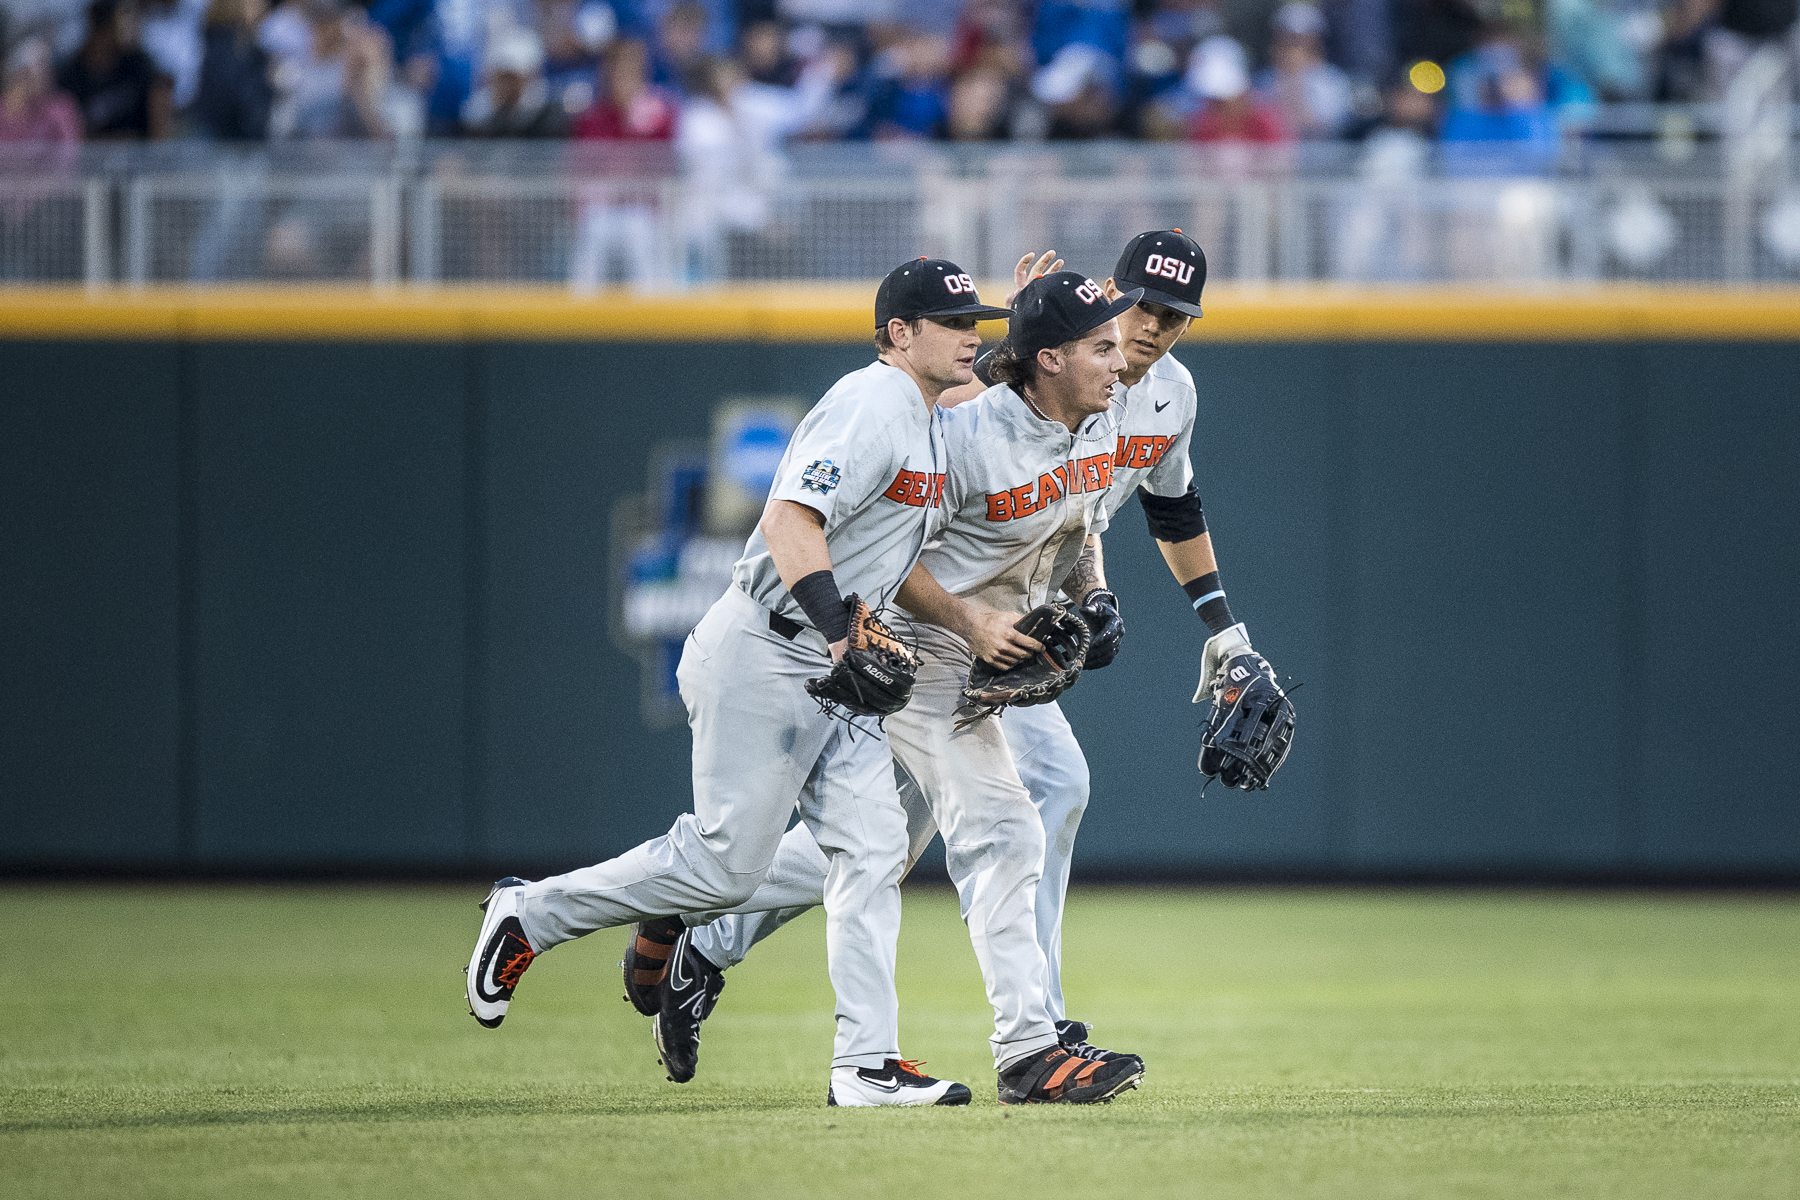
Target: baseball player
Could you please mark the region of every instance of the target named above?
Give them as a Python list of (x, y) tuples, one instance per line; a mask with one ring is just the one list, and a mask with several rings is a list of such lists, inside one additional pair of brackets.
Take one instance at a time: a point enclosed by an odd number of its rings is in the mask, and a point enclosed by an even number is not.
[[(1108, 522), (1135, 492), (1163, 558), (1209, 630), (1196, 699), (1208, 698), (1224, 661), (1251, 648), (1246, 632), (1228, 608), (1205, 518), (1194, 485), (1189, 449), (1198, 407), (1192, 374), (1168, 352), (1202, 312), (1200, 303), (1207, 265), (1200, 246), (1178, 229), (1141, 233), (1127, 244), (1105, 286), (1109, 298), (1128, 288), (1143, 291), (1138, 303), (1118, 317), (1127, 366), (1112, 402), (1117, 431), (1113, 483), (1102, 503)], [(1107, 1055), (1087, 1043), (1089, 1025), (1066, 1018), (1061, 983), (1061, 923), (1075, 838), (1090, 795), (1087, 761), (1058, 703), (1010, 710), (1001, 725), (1046, 830), (1046, 857), (1035, 908), (1039, 939), (1046, 957), (1051, 1011), (1066, 1045), (1082, 1053)], [(1077, 602), (1096, 632), (1086, 669), (1105, 667), (1114, 659), (1124, 631), (1117, 600), (1105, 583), (1101, 538), (1093, 536), (1089, 551), (1063, 588)], [(948, 393), (939, 403), (952, 406), (977, 390), (990, 358), (981, 360), (976, 382)], [(1054, 254), (1045, 254), (1030, 271), (1042, 271)], [(1027, 254), (1020, 263), (1022, 275), (1033, 258)]]
[[(1134, 1055), (1078, 1056), (1065, 1049), (1048, 1006), (1046, 965), (1033, 910), (1044, 859), (1044, 829), (1013, 761), (1002, 726), (1013, 717), (972, 719), (960, 692), (978, 655), (972, 614), (998, 610), (1015, 620), (1062, 589), (1077, 589), (1088, 535), (1103, 529), (1116, 452), (1109, 396), (1127, 361), (1119, 350), (1117, 316), (1139, 302), (1141, 292), (1108, 296), (1099, 283), (1062, 271), (1031, 281), (1020, 295), (997, 376), (1003, 382), (942, 416), (950, 467), (945, 487), (947, 522), (898, 596), (904, 609), (917, 618), (922, 665), (911, 704), (887, 721), (909, 817), (909, 866), (939, 830), (996, 1020), (992, 1043), (1001, 1103), (1101, 1102), (1136, 1085), (1144, 1066)], [(818, 901), (822, 859), (807, 830), (797, 826), (784, 841), (751, 917), (730, 916), (688, 933), (691, 948), (721, 970), (742, 960), (751, 944)]]
[[(1208, 695), (1223, 661), (1249, 647), (1248, 636), (1227, 607), (1189, 460), (1189, 448), (1198, 405), (1190, 372), (1168, 353), (1200, 312), (1207, 265), (1200, 247), (1178, 229), (1143, 233), (1128, 243), (1104, 289), (1109, 299), (1121, 299), (1123, 287), (1141, 291), (1141, 297), (1118, 315), (1126, 367), (1111, 401), (1116, 437), (1111, 484), (1101, 503), (1105, 524), (1135, 491), (1160, 551), (1212, 634), (1203, 650), (1200, 697)], [(1034, 908), (1038, 940), (1046, 960), (1048, 1006), (1065, 1050), (1104, 1061), (1118, 1056), (1088, 1043), (1089, 1025), (1066, 1017), (1060, 979), (1062, 916), (1075, 838), (1090, 794), (1086, 759), (1058, 704), (1009, 709), (999, 722), (1022, 780), (1041, 816), (1047, 847)], [(785, 844), (770, 879), (789, 886), (792, 905), (745, 916), (728, 916), (692, 934), (696, 950), (724, 967), (743, 960), (752, 945), (806, 909), (806, 879), (818, 877), (820, 859), (807, 858), (802, 838)], [(1110, 664), (1124, 632), (1116, 600), (1105, 586), (1100, 538), (1096, 533), (1062, 590), (1080, 601), (1097, 632), (1087, 669)], [(1022, 257), (1016, 273), (1018, 285), (1058, 265), (1050, 254)], [(986, 395), (977, 382), (946, 392), (939, 405), (952, 409), (972, 395)], [(985, 375), (994, 363), (989, 355), (976, 368)], [(913, 858), (924, 850), (914, 828)]]
[[(912, 571), (940, 509), (945, 454), (933, 404), (944, 389), (969, 381), (979, 343), (976, 320), (1010, 312), (982, 304), (968, 275), (949, 262), (920, 259), (897, 268), (882, 282), (875, 304), (879, 361), (842, 378), (799, 425), (781, 462), (763, 518), (734, 569), (733, 583), (687, 639), (676, 677), (693, 733), (694, 812), (680, 817), (670, 832), (609, 861), (534, 883), (511, 877), (498, 882), (483, 903), (485, 914), (466, 974), (470, 1011), (484, 1027), (498, 1027), (533, 956), (596, 930), (751, 902), (797, 806), (825, 867), (820, 891), (827, 913), (828, 969), (839, 1001), (829, 1094), (837, 1104), (967, 1104), (967, 1086), (925, 1076), (899, 1055), (894, 965), (908, 837), (887, 739), (874, 721), (855, 728), (822, 712), (806, 683), (846, 655), (856, 597), (877, 608), (893, 597)], [(657, 947), (684, 984), (680, 998), (696, 1028), (724, 984), (717, 971), (692, 970), (680, 939)], [(1030, 649), (1015, 636), (983, 641), (1004, 656)], [(693, 1069), (664, 1049), (672, 1079)]]

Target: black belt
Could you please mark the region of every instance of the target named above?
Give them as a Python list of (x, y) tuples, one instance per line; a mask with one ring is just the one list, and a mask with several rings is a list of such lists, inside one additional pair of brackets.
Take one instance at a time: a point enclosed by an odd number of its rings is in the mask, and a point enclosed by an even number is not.
[(774, 611), (770, 611), (769, 618), (769, 629), (789, 641), (793, 640), (807, 627)]

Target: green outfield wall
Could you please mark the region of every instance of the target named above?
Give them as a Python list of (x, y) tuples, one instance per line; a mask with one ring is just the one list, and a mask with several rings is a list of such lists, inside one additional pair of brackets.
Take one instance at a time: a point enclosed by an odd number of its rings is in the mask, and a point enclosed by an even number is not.
[[(556, 869), (601, 859), (662, 831), (690, 802), (686, 727), (645, 721), (640, 662), (614, 635), (615, 506), (651, 487), (659, 447), (708, 436), (716, 403), (743, 394), (813, 398), (872, 354), (846, 335), (587, 337), (529, 338), (470, 328), (431, 335), (107, 329), (0, 327), (0, 868), (230, 871)], [(1211, 341), (1200, 328), (1178, 348), (1201, 393), (1194, 463), (1234, 609), (1279, 669), (1301, 681), (1297, 746), (1271, 792), (1200, 791), (1193, 689), (1203, 633), (1129, 502), (1107, 536), (1107, 563), (1129, 630), (1117, 665), (1085, 677), (1064, 703), (1093, 768), (1076, 869), (1111, 876), (1800, 879), (1800, 554), (1800, 336), (1572, 336), (1553, 322), (1538, 336), (1404, 338), (1326, 328)]]

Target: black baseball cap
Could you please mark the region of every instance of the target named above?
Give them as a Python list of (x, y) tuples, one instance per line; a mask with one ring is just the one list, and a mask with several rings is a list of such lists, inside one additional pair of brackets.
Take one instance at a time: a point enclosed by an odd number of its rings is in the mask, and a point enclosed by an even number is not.
[(1131, 308), (1145, 295), (1143, 289), (1133, 290), (1109, 302), (1101, 286), (1078, 272), (1063, 271), (1033, 279), (1016, 297), (1007, 340), (1017, 353), (1029, 357), (1042, 349), (1055, 347), (1076, 339)]
[(1144, 232), (1130, 241), (1118, 261), (1113, 277), (1118, 288), (1138, 287), (1143, 289), (1143, 300), (1166, 306), (1191, 317), (1203, 317), (1200, 301), (1207, 271), (1205, 255), (1193, 239), (1178, 229)]
[(921, 318), (972, 316), (991, 319), (1011, 316), (1014, 310), (981, 304), (970, 275), (952, 262), (921, 257), (896, 267), (880, 283), (875, 302), (875, 327), (883, 330), (891, 319), (914, 320)]

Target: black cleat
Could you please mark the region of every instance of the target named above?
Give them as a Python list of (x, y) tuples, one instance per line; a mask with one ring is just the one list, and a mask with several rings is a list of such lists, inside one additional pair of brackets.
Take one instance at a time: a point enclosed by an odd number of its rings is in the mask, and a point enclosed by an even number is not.
[(1121, 1056), (1110, 1062), (1095, 1061), (1072, 1054), (1060, 1045), (1030, 1056), (999, 1073), (998, 1098), (1001, 1105), (1058, 1103), (1079, 1104), (1108, 1103), (1118, 1095), (1136, 1086), (1143, 1074), (1143, 1064), (1134, 1056)]
[(496, 1028), (503, 1022), (517, 983), (535, 956), (517, 916), (520, 889), (528, 882), (513, 876), (496, 882), (481, 906), (485, 915), (466, 971), (466, 993), (471, 1013), (485, 1028)]
[(1103, 1063), (1128, 1058), (1136, 1061), (1141, 1073), (1144, 1065), (1141, 1056), (1107, 1050), (1093, 1045), (1087, 1041), (1092, 1028), (1084, 1023), (1071, 1020), (1055, 1021), (1055, 1026), (1061, 1047), (1070, 1053), (1082, 1058)]
[(932, 1078), (918, 1069), (923, 1063), (912, 1060), (887, 1059), (882, 1068), (833, 1067), (828, 1088), (827, 1107), (909, 1106), (962, 1106), (971, 1103), (971, 1089), (960, 1083)]
[(671, 951), (686, 927), (678, 917), (665, 917), (635, 924), (631, 927), (632, 937), (620, 964), (623, 974), (626, 999), (643, 1015), (655, 1017), (660, 1009), (658, 990), (666, 975)]
[(696, 1073), (701, 1023), (710, 1015), (725, 984), (723, 971), (690, 946), (690, 932), (683, 930), (670, 954), (667, 974), (657, 991), (660, 1006), (653, 1021), (653, 1034), (670, 1082), (681, 1083), (689, 1082)]

